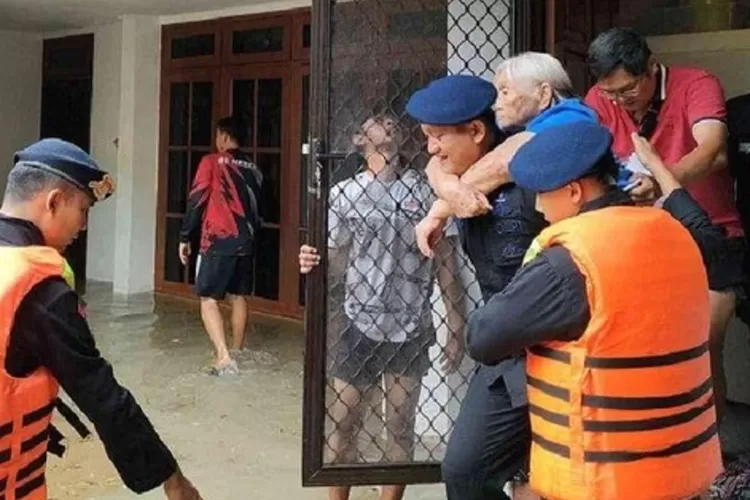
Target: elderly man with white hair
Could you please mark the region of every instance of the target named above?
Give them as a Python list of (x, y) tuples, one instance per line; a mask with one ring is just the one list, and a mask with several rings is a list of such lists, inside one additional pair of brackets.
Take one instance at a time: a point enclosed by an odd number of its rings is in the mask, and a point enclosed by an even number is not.
[[(560, 62), (547, 54), (526, 53), (505, 61), (498, 69), (492, 98), (484, 104), (492, 122), (499, 121), (503, 129), (496, 134), (501, 138), (484, 151), (487, 156), (473, 155), (478, 146), (488, 146), (482, 134), (471, 132), (479, 126), (474, 122), (436, 122), (439, 110), (446, 114), (476, 100), (476, 96), (465, 94), (467, 87), (457, 85), (441, 92), (427, 88), (423, 106), (435, 109), (431, 112), (423, 111), (410, 101), (407, 111), (420, 121), (428, 140), (428, 150), (432, 156), (428, 170), (430, 181), (440, 198), (417, 228), (420, 249), (430, 256), (448, 218), (458, 215), (465, 249), (474, 264), (484, 300), (503, 291), (520, 266), (529, 244), (544, 226), (543, 217), (535, 210), (535, 195), (509, 183), (506, 164), (514, 152), (535, 133), (552, 126), (579, 121), (596, 122), (595, 114), (572, 96), (572, 85)], [(513, 498), (525, 498), (528, 493), (523, 484), (531, 439), (526, 391), (525, 360), (523, 352), (508, 352), (506, 358), (493, 366), (479, 365), (470, 383), (448, 445), (443, 465), (443, 475), (449, 500), (484, 500), (505, 498), (504, 485), (516, 477)]]
[(571, 79), (558, 59), (546, 53), (527, 52), (501, 62), (495, 74), (494, 83), (498, 91), (497, 100), (494, 107), (497, 121), (504, 130), (521, 131), (495, 148), (460, 176), (448, 172), (442, 167), (438, 158), (433, 158), (426, 168), (429, 180), (439, 199), (417, 230), (418, 245), (425, 255), (432, 255), (432, 248), (439, 239), (447, 220), (452, 216), (468, 218), (483, 214), (490, 210), (487, 197), (501, 186), (512, 182), (508, 169), (509, 163), (516, 151), (536, 133), (550, 127), (579, 120), (598, 121), (596, 114), (574, 95)]

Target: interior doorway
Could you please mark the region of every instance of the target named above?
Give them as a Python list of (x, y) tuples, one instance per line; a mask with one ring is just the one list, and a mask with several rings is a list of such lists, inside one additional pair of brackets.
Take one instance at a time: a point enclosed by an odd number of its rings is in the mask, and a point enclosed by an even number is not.
[(241, 115), (247, 124), (249, 141), (245, 148), (263, 173), (262, 227), (257, 240), (254, 289), (251, 305), (253, 310), (292, 317), (301, 318), (303, 311), (296, 257), (301, 239), (304, 235), (303, 170), (301, 147), (304, 140), (308, 109), (310, 26), (310, 10), (304, 9), (266, 15), (221, 19), (212, 21), (166, 26), (163, 30), (161, 125), (156, 266), (156, 291), (191, 296), (195, 275), (195, 256), (188, 266), (182, 266), (177, 255), (179, 231), (185, 213), (188, 194), (200, 159), (213, 150), (214, 126), (218, 119), (229, 114)]
[[(59, 138), (73, 143), (88, 152), (90, 145), (94, 40), (93, 33), (84, 35), (44, 40), (43, 49), (43, 74), (40, 134), (41, 138), (52, 137)], [(66, 250), (64, 255), (69, 262), (76, 276), (76, 287), (79, 294), (83, 295), (86, 289), (87, 231), (82, 231), (79, 236)]]

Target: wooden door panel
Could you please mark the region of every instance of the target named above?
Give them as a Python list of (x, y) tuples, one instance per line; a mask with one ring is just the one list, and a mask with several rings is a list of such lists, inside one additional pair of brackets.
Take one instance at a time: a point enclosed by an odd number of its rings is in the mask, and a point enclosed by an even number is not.
[[(171, 73), (162, 81), (159, 170), (158, 201), (157, 207), (156, 290), (164, 291), (167, 285), (184, 287), (187, 292), (194, 281), (196, 251), (187, 267), (181, 265), (177, 256), (177, 248), (180, 226), (185, 213), (187, 198), (200, 158), (213, 150), (213, 130), (218, 117), (219, 93), (219, 70), (212, 68), (198, 68)], [(194, 241), (192, 246), (197, 247), (198, 241)]]
[(284, 186), (291, 170), (288, 147), (289, 137), (289, 105), (291, 81), (289, 68), (282, 64), (254, 64), (225, 69), (222, 76), (222, 94), (224, 98), (222, 109), (225, 115), (235, 114), (241, 116), (248, 126), (248, 142), (242, 150), (250, 156), (264, 175), (260, 208), (262, 220), (261, 229), (257, 237), (254, 273), (254, 297), (274, 301), (287, 302), (283, 296), (290, 292), (282, 276), (288, 265), (290, 249), (283, 244), (288, 239), (287, 234), (295, 228), (289, 223), (292, 216), (288, 201), (288, 193)]
[(576, 93), (583, 96), (593, 83), (592, 79), (586, 65), (588, 46), (599, 33), (617, 25), (619, 9), (619, 0), (555, 0), (547, 5), (554, 10), (555, 22), (555, 31), (550, 35), (552, 39), (551, 44), (553, 53), (562, 61), (572, 80)]

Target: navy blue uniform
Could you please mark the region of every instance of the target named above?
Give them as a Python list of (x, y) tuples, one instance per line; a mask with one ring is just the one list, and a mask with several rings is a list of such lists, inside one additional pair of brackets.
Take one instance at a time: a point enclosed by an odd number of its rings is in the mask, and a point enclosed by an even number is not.
[[(523, 351), (519, 351), (493, 366), (479, 365), (474, 373), (450, 439), (443, 463), (443, 475), (449, 500), (476, 500), (506, 498), (503, 489), (505, 483), (526, 468), (531, 437), (527, 403), (525, 365)], [(542, 215), (535, 210), (535, 194), (510, 183), (498, 189), (489, 198), (493, 208), (489, 214), (461, 221), (460, 227), (464, 247), (476, 270), (476, 275), (485, 303), (495, 294), (502, 292), (520, 267), (524, 256), (533, 239), (546, 225)]]

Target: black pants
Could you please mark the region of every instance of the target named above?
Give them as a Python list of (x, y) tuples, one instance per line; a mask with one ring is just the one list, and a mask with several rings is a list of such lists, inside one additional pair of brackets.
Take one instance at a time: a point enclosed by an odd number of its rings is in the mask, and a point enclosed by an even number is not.
[(505, 483), (511, 480), (519, 471), (527, 470), (531, 436), (528, 406), (513, 407), (511, 400), (502, 377), (490, 385), (481, 370), (491, 370), (480, 366), (471, 381), (448, 444), (442, 467), (443, 480), (445, 481), (448, 500), (495, 500), (508, 498), (503, 491)]

